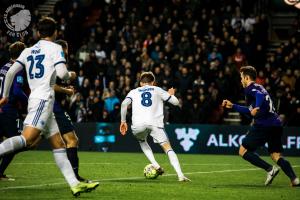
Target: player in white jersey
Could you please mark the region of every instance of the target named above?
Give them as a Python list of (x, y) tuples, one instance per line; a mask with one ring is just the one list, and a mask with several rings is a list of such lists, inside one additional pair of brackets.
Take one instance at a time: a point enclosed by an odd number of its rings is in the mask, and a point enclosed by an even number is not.
[(120, 131), (122, 135), (125, 135), (128, 129), (128, 126), (126, 122), (127, 107), (132, 103), (132, 124), (131, 128), (133, 134), (138, 140), (142, 150), (148, 159), (161, 175), (165, 172), (164, 171), (155, 159), (152, 150), (147, 142), (147, 137), (150, 133), (154, 141), (154, 142), (160, 144), (165, 153), (168, 155), (171, 164), (174, 168), (178, 176), (178, 181), (191, 181), (186, 177), (185, 177), (181, 169), (180, 164), (176, 155), (171, 146), (168, 138), (164, 129), (164, 124), (163, 120), (164, 116), (163, 111), (164, 102), (168, 102), (172, 104), (177, 106), (179, 103), (178, 99), (174, 96), (175, 92), (173, 88), (169, 89), (168, 92), (164, 90), (159, 87), (154, 86), (155, 78), (154, 74), (151, 72), (145, 72), (141, 74), (140, 83), (140, 87), (130, 91), (122, 103), (121, 108), (121, 118)]
[(16, 136), (8, 139), (0, 144), (0, 156), (21, 149), (25, 147), (29, 147), (34, 144), (41, 134), (48, 138), (53, 150), (54, 157), (57, 165), (61, 171), (71, 188), (73, 195), (76, 196), (83, 192), (88, 192), (96, 188), (99, 184), (98, 182), (92, 183), (82, 183), (77, 180), (66, 154), (65, 144), (62, 139), (58, 129), (58, 127), (53, 115), (54, 93), (54, 87), (56, 80), (56, 75), (65, 80), (74, 79), (76, 76), (75, 72), (68, 72), (65, 64), (65, 60), (61, 46), (53, 42), (56, 38), (57, 33), (56, 26), (56, 22), (51, 18), (43, 18), (38, 25), (38, 32), (40, 36), (40, 40), (33, 46), (24, 50), (16, 61), (11, 67), (7, 73), (4, 85), (4, 92), (3, 97), (0, 101), (0, 107), (7, 102), (12, 81), (16, 73), (25, 68), (29, 85), (31, 92), (28, 102), (28, 113), (24, 122), (24, 130), (21, 136)]

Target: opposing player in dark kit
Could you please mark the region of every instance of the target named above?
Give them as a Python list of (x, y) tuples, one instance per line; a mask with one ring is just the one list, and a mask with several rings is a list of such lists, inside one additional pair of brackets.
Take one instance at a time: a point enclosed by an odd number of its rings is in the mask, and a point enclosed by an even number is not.
[(257, 73), (255, 68), (251, 66), (245, 66), (240, 69), (241, 82), (245, 93), (247, 107), (234, 104), (228, 100), (223, 100), (222, 106), (226, 108), (231, 108), (240, 113), (253, 116), (253, 123), (248, 133), (242, 142), (239, 151), (239, 155), (252, 164), (267, 171), (267, 177), (265, 182), (265, 186), (270, 185), (279, 172), (279, 168), (271, 165), (259, 157), (255, 152), (257, 148), (263, 146), (267, 143), (268, 145), (268, 150), (273, 161), (277, 163), (288, 177), (290, 178), (292, 186), (300, 186), (299, 178), (296, 175), (290, 163), (282, 155), (283, 149), (281, 140), (283, 131), (282, 123), (277, 114), (270, 96), (264, 87), (255, 83)]
[[(74, 93), (74, 89), (67, 84), (65, 82), (58, 78), (56, 84), (54, 88), (55, 92), (55, 99), (53, 112), (57, 122), (59, 130), (62, 136), (62, 137), (66, 144), (66, 149), (68, 158), (71, 164), (73, 169), (76, 176), (79, 181), (89, 181), (79, 176), (79, 164), (78, 151), (77, 153), (78, 147), (78, 137), (77, 137), (71, 120), (67, 112), (64, 110), (62, 104), (61, 106), (61, 101), (66, 98), (64, 97), (67, 95), (71, 95)], [(64, 55), (67, 61), (68, 53), (68, 45), (66, 41), (62, 40), (58, 40), (54, 43), (61, 45), (64, 52)]]
[[(21, 103), (22, 106), (26, 107), (28, 100), (28, 98), (22, 89), (24, 80), (23, 75), (23, 71), (18, 72), (13, 81), (12, 87), (11, 87), (9, 99), (7, 104), (0, 108), (0, 137), (4, 137), (8, 138), (19, 135), (18, 130), (17, 124), (18, 114), (18, 103)], [(4, 83), (7, 72), (9, 69), (25, 48), (25, 44), (21, 42), (16, 42), (11, 44), (9, 48), (9, 52), (11, 60), (0, 69), (0, 98), (2, 98), (3, 89), (4, 87)], [(6, 169), (13, 159), (15, 152), (10, 154), (6, 155), (1, 158), (0, 171), (0, 180), (6, 180), (13, 181), (14, 179), (6, 176), (4, 173)]]

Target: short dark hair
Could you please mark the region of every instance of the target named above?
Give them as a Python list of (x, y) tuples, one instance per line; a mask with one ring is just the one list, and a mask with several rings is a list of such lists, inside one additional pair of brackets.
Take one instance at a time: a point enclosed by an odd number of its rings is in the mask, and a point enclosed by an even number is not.
[(240, 73), (242, 73), (245, 77), (246, 75), (250, 77), (251, 80), (256, 80), (257, 74), (257, 72), (255, 68), (251, 66), (244, 66), (240, 68)]
[(40, 35), (41, 38), (50, 37), (53, 35), (56, 30), (57, 27), (56, 26), (57, 23), (56, 22), (53, 18), (49, 17), (45, 17), (41, 19), (38, 24), (38, 31)]
[(150, 83), (155, 81), (155, 77), (153, 73), (151, 72), (143, 72), (140, 77), (140, 82), (143, 83)]
[(63, 49), (65, 49), (69, 46), (68, 45), (67, 41), (60, 39), (58, 40), (56, 40), (55, 43), (61, 45)]
[(20, 55), (22, 51), (26, 48), (25, 44), (22, 42), (18, 41), (14, 43), (9, 46), (9, 54), (11, 59), (17, 59)]

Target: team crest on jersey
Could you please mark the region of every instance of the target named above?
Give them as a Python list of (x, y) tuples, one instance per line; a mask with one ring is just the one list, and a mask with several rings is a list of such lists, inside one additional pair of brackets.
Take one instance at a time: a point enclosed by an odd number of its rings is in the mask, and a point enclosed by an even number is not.
[(180, 144), (186, 152), (190, 150), (190, 148), (194, 145), (194, 141), (196, 141), (199, 134), (200, 134), (200, 130), (196, 128), (195, 129), (191, 128), (176, 128), (175, 131), (178, 140), (183, 140), (180, 143)]
[(5, 25), (6, 25), (9, 30), (7, 32), (8, 35), (12, 37), (22, 37), (28, 34), (28, 30), (27, 32), (26, 29), (30, 24), (31, 20), (31, 14), (29, 10), (24, 8), (26, 7), (25, 6), (21, 4), (12, 4), (14, 5), (10, 5), (6, 10), (3, 16)]
[(40, 124), (44, 126), (45, 125), (45, 121), (41, 120), (43, 121), (40, 121)]

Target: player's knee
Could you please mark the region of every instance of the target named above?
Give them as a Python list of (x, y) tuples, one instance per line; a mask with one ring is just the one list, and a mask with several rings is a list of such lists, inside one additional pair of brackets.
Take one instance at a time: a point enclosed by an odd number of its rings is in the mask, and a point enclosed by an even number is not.
[(49, 138), (49, 139), (52, 149), (65, 148), (66, 148), (65, 142), (64, 142), (59, 133), (57, 133), (55, 134)]
[(276, 153), (278, 152), (275, 153), (271, 153), (271, 157), (274, 162), (277, 162), (281, 157), (281, 153)]
[(59, 141), (59, 140), (55, 141), (54, 141), (51, 143), (52, 149), (65, 148), (66, 148), (66, 145), (63, 140)]
[(247, 149), (241, 145), (239, 149), (239, 154), (242, 158), (244, 155), (247, 151)]
[(63, 135), (63, 138), (66, 144), (67, 148), (77, 147), (79, 143), (79, 141), (76, 135), (72, 132), (72, 133), (67, 134)]
[(25, 138), (26, 144), (26, 148), (30, 149), (34, 148), (35, 144), (35, 140), (32, 138)]
[(67, 148), (71, 148), (79, 146), (78, 145), (78, 140), (70, 140), (66, 142), (66, 144)]
[(166, 153), (171, 150), (172, 150), (172, 148), (169, 142), (165, 142), (160, 144), (165, 153)]

